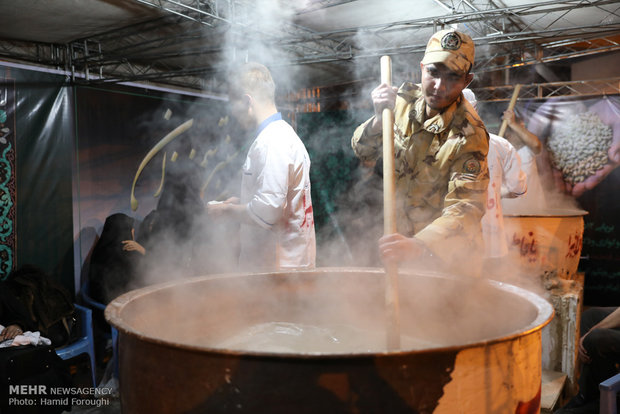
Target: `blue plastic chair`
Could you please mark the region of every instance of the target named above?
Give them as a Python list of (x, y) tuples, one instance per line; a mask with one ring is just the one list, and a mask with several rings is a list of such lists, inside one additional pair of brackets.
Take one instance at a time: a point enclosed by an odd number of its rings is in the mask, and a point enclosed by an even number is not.
[(620, 374), (615, 374), (617, 375), (611, 377), (604, 381), (599, 384), (600, 396), (600, 414), (617, 414), (617, 394), (620, 390)]
[(94, 346), (94, 339), (92, 321), (92, 313), (91, 309), (75, 304), (75, 308), (79, 311), (81, 332), (79, 338), (73, 342), (65, 346), (54, 349), (61, 359), (66, 360), (73, 358), (84, 353), (88, 354), (90, 361), (93, 387), (97, 387), (96, 380), (96, 368)]
[[(99, 310), (103, 313), (105, 311), (106, 305), (95, 300), (89, 295), (89, 281), (87, 280), (82, 286), (80, 291), (80, 295), (86, 305), (93, 309)], [(118, 379), (118, 366), (117, 349), (118, 333), (115, 327), (110, 326), (111, 335), (105, 335), (105, 339), (111, 339), (112, 343), (114, 370), (115, 375)]]

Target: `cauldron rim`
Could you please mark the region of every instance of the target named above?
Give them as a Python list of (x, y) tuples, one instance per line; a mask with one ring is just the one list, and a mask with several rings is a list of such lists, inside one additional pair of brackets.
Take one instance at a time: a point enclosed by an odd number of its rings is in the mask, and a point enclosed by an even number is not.
[(513, 213), (509, 211), (504, 211), (503, 213), (504, 217), (535, 217), (552, 218), (577, 217), (581, 217), (589, 214), (589, 212), (585, 210), (575, 208), (575, 209), (570, 208), (560, 209), (551, 209), (553, 208), (540, 211), (536, 211), (520, 213)]
[(105, 319), (121, 333), (158, 346), (205, 354), (230, 355), (228, 356), (242, 355), (246, 358), (289, 359), (349, 359), (372, 358), (414, 354), (452, 352), (477, 347), (482, 347), (515, 339), (539, 331), (552, 320), (555, 312), (551, 304), (539, 295), (518, 286), (494, 280), (452, 275), (433, 271), (407, 270), (399, 270), (399, 275), (410, 275), (451, 279), (461, 283), (488, 283), (493, 287), (515, 295), (527, 301), (537, 309), (538, 313), (533, 321), (520, 329), (498, 337), (446, 346), (428, 347), (423, 349), (372, 351), (344, 353), (305, 352), (293, 353), (228, 349), (170, 341), (137, 331), (121, 318), (121, 313), (125, 305), (142, 296), (180, 284), (200, 283), (205, 280), (211, 280), (225, 278), (270, 275), (285, 277), (291, 274), (326, 273), (359, 273), (384, 274), (384, 269), (369, 267), (323, 267), (309, 270), (282, 271), (253, 273), (241, 272), (211, 274), (164, 282), (129, 291), (112, 300), (105, 309)]

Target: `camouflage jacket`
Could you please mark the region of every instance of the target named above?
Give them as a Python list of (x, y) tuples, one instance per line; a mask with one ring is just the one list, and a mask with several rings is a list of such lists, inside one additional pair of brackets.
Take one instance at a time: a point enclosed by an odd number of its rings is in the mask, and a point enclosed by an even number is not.
[[(394, 111), (394, 134), (397, 228), (398, 232), (409, 237), (414, 236), (424, 242), (431, 252), (447, 263), (453, 262), (459, 251), (467, 250), (469, 254), (482, 244), (480, 220), (485, 211), (486, 194), (489, 177), (486, 157), (488, 152), (488, 133), (476, 112), (462, 95), (450, 106), (441, 113), (426, 120), (426, 106), (420, 86), (407, 82), (399, 88)], [(355, 153), (362, 160), (379, 158), (382, 154), (382, 135), (368, 135), (367, 128), (373, 117), (355, 129), (351, 144)]]

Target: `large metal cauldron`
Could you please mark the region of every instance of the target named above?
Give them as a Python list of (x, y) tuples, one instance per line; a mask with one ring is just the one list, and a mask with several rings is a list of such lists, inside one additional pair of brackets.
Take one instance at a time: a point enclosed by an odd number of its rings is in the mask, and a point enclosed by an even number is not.
[(298, 352), (252, 351), (217, 347), (223, 340), (250, 326), (273, 321), (316, 326), (348, 326), (363, 332), (380, 333), (373, 339), (385, 337), (384, 274), (380, 269), (338, 268), (290, 273), (219, 275), (194, 278), (132, 291), (117, 298), (106, 309), (106, 319), (119, 330), (121, 407), (124, 413), (410, 413), (538, 413), (540, 405), (541, 373), (541, 329), (553, 316), (553, 309), (544, 299), (523, 289), (493, 281), (465, 279), (431, 273), (401, 273), (399, 280), (401, 329), (403, 349), (389, 352), (381, 344), (366, 345), (360, 337), (351, 349), (340, 349), (327, 353), (308, 349)]

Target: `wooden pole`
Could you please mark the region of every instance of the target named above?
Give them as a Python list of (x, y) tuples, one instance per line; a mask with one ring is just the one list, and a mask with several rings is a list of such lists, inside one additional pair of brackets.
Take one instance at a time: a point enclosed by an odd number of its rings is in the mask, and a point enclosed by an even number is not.
[[(513, 110), (515, 105), (522, 85), (518, 84), (514, 86), (514, 89), (513, 94), (511, 100), (507, 109), (509, 110)], [(507, 121), (503, 120), (498, 134), (500, 137), (504, 137), (505, 132), (508, 125)]]
[[(392, 109), (386, 107), (382, 113), (383, 162), (384, 208), (384, 235), (396, 233), (395, 183), (394, 150), (394, 115)], [(398, 292), (398, 267), (394, 264), (386, 264), (386, 280), (385, 299), (387, 315), (387, 346), (390, 351), (400, 349), (400, 326)], [(392, 84), (391, 57), (383, 56), (380, 61), (381, 67), (381, 83)]]

